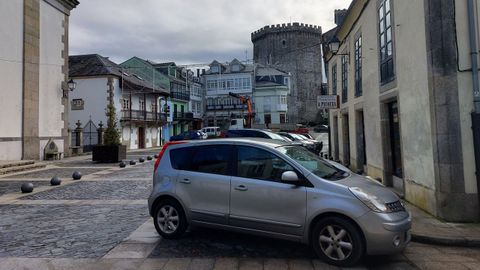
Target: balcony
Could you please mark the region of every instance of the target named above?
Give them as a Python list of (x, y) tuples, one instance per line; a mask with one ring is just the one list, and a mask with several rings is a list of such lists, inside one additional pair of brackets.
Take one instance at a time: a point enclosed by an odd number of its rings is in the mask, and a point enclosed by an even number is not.
[(171, 92), (170, 95), (171, 98), (185, 101), (189, 101), (190, 100), (190, 96), (189, 93), (185, 92), (186, 93), (182, 92)]
[(247, 109), (247, 105), (241, 104), (237, 104), (235, 105), (207, 105), (207, 110), (211, 110), (209, 111), (216, 110), (226, 110), (224, 111), (231, 110), (243, 110)]
[(191, 112), (173, 112), (173, 121), (184, 121), (186, 122), (193, 121), (193, 113)]
[(140, 110), (122, 110), (121, 113), (121, 121), (138, 121), (159, 122), (166, 122), (166, 115), (163, 113), (158, 113)]

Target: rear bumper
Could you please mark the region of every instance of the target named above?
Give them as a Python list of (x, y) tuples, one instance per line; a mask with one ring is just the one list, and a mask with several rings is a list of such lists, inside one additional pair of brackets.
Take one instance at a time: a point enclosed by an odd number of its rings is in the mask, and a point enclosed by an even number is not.
[(397, 253), (403, 251), (410, 241), (411, 239), (410, 231), (411, 227), (411, 215), (407, 212), (402, 212), (387, 214), (382, 214), (371, 211), (358, 219), (358, 221), (363, 230), (366, 242), (366, 253), (369, 255), (376, 255)]

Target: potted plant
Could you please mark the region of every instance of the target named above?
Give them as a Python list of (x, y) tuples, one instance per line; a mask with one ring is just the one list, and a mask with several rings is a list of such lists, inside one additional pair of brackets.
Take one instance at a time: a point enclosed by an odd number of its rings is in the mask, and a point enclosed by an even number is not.
[(105, 163), (109, 162), (114, 163), (126, 158), (126, 146), (121, 144), (120, 143), (120, 136), (117, 127), (116, 111), (114, 106), (111, 102), (107, 107), (107, 127), (104, 134), (103, 143), (93, 147), (92, 160)]

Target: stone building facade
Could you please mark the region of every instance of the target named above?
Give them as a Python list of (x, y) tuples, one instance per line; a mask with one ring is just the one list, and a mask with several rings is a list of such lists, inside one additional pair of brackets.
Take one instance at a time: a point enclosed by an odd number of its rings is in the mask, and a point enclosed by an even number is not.
[[(335, 30), (327, 32), (324, 38), (324, 42), (334, 41), (334, 35), (339, 42), (338, 52), (331, 51), (325, 46), (325, 59), (327, 66), (329, 93), (340, 97), (340, 108), (330, 111), (331, 143), (332, 156), (355, 171), (360, 171), (395, 189), (408, 201), (436, 216), (449, 221), (480, 221), (478, 185), (480, 178), (475, 163), (475, 147), (472, 126), (472, 114), (475, 101), (480, 102), (479, 94), (474, 98), (475, 80), (472, 76), (472, 63), (478, 60), (478, 49), (470, 45), (480, 27), (480, 21), (477, 17), (479, 6), (468, 8), (467, 1), (441, 0), (407, 1), (395, 0), (353, 0), (342, 22)], [(469, 16), (476, 31), (469, 31)]]
[(61, 152), (68, 156), (69, 143), (68, 136), (68, 89), (67, 85), (68, 75), (68, 32), (70, 11), (80, 3), (76, 0), (19, 0), (17, 1), (0, 1), (0, 31), (1, 35), (0, 50), (0, 97), (0, 106), (3, 117), (0, 123), (0, 160), (43, 159), (44, 148), (49, 140), (53, 140)]
[(300, 23), (287, 24), (266, 26), (252, 33), (251, 37), (254, 47), (254, 62), (268, 67), (272, 67), (291, 74), (291, 87), (288, 99), (288, 117), (287, 121), (293, 123), (317, 121), (321, 118), (316, 105), (317, 96), (321, 94), (322, 74), (322, 52), (321, 48), (322, 38), (322, 27)]

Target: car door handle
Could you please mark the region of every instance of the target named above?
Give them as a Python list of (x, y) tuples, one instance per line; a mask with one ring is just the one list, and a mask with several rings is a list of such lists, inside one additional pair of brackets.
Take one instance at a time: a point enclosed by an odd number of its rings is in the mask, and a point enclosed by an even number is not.
[(238, 185), (240, 186), (236, 186), (235, 189), (236, 190), (242, 191), (246, 191), (249, 189), (247, 187), (243, 185)]
[(192, 182), (190, 180), (185, 178), (186, 179), (180, 180), (180, 183), (189, 184)]

